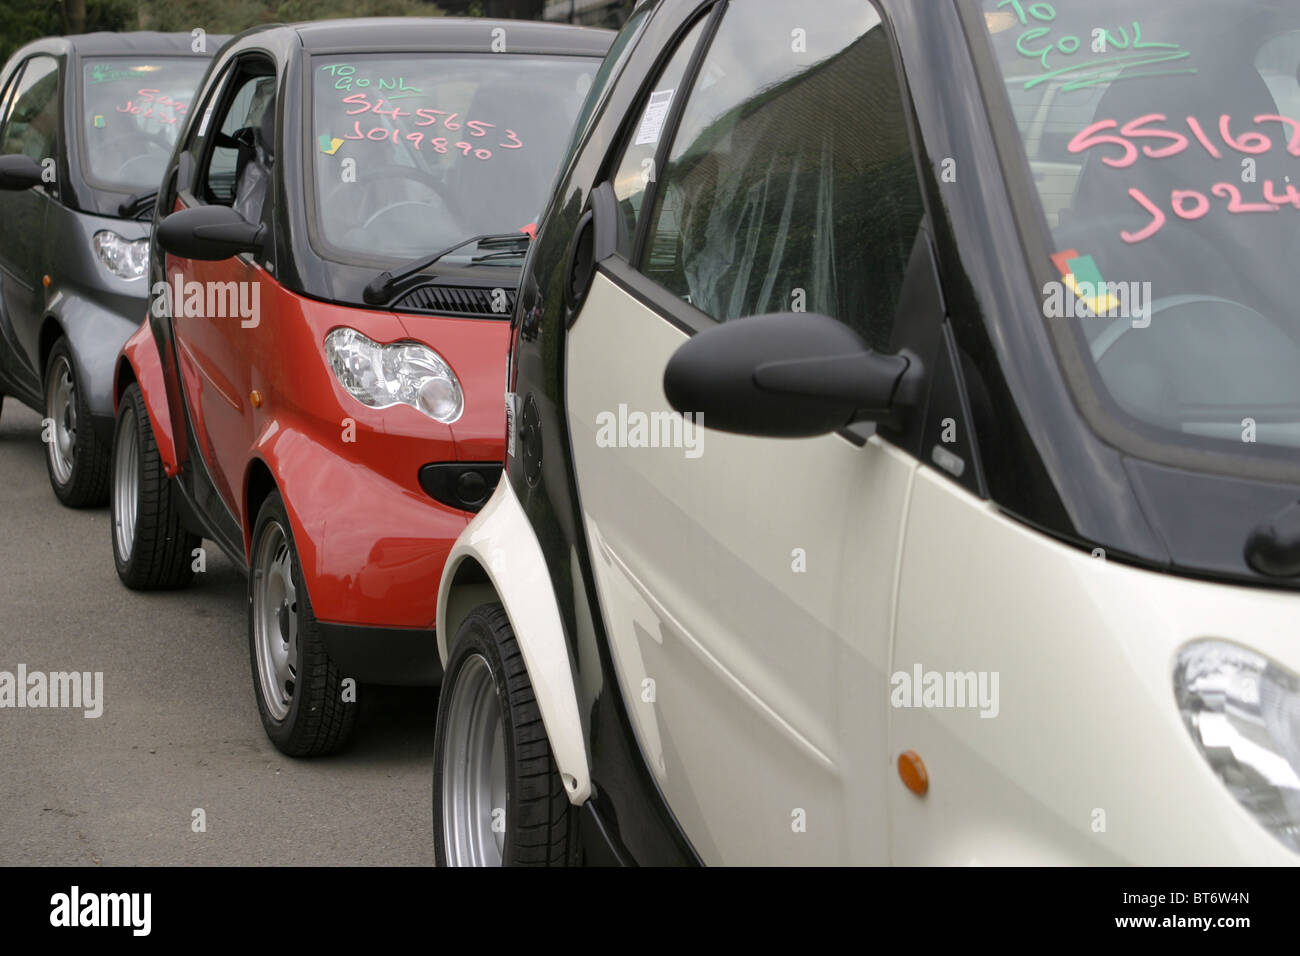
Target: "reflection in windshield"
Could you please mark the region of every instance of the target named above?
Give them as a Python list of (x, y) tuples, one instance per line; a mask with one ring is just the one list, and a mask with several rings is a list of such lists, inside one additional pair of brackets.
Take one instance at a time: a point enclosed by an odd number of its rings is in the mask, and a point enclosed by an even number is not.
[(599, 62), (589, 57), (494, 55), (490, 57), (455, 55), (315, 57), (310, 145), (315, 161), (315, 238), (338, 258), (387, 261), (411, 259), (477, 234), (514, 232), (537, 221), (573, 122)]
[(163, 58), (144, 62), (123, 58), (106, 58), (86, 63), (82, 77), (84, 166), (88, 180), (103, 187), (133, 192), (157, 187), (207, 62), (199, 58)]
[(1042, 290), (1045, 316), (1057, 330), (1080, 337), (1110, 395), (1133, 418), (1181, 436), (1252, 444), (1300, 447), (1300, 315), (1287, 278), (1300, 244), (1300, 11), (1264, 0), (1226, 4), (1204, 0), (1057, 0), (1050, 2), (983, 0), (984, 17), (1054, 248), (1042, 251), (1061, 279)]

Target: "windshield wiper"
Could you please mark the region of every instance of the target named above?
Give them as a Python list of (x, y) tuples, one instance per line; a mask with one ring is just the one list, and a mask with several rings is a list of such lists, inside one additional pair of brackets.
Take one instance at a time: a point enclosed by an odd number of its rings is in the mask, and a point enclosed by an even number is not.
[(515, 249), (475, 256), (470, 259), (470, 263), (476, 263), (501, 259), (518, 257), (526, 254), (528, 248), (518, 248)]
[(158, 195), (158, 189), (131, 195), (120, 203), (118, 209), (119, 215), (129, 218), (133, 218), (150, 207), (155, 202)]
[(484, 234), (475, 236), (457, 243), (440, 251), (433, 255), (415, 262), (396, 272), (384, 271), (374, 278), (364, 289), (363, 298), (366, 303), (373, 305), (387, 304), (393, 297), (393, 290), (398, 283), (432, 266), (445, 256), (471, 245), (488, 248), (514, 242), (531, 242), (529, 233), (516, 232), (504, 234)]

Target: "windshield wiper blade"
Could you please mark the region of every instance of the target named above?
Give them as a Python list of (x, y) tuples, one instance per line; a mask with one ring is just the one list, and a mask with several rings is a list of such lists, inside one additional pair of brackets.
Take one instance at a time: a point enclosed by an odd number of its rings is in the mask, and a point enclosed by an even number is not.
[(470, 259), (471, 263), (476, 263), (506, 258), (514, 258), (526, 254), (527, 248), (518, 248), (510, 250), (475, 256)]
[(134, 217), (154, 203), (158, 195), (158, 189), (131, 195), (120, 203), (118, 209), (119, 215), (126, 217)]
[(517, 241), (530, 242), (531, 236), (524, 232), (502, 234), (482, 234), (467, 239), (441, 250), (433, 255), (415, 262), (394, 273), (387, 270), (381, 273), (368, 283), (363, 292), (363, 298), (366, 303), (373, 305), (387, 304), (393, 297), (393, 290), (398, 283), (430, 267), (449, 254), (471, 245), (489, 247)]

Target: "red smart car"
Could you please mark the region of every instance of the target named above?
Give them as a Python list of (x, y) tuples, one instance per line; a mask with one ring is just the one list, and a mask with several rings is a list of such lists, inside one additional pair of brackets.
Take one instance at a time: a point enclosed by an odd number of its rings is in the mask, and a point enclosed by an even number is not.
[(510, 315), (531, 232), (612, 35), (607, 31), (525, 22), (409, 18), (342, 21), (251, 30), (222, 49), (206, 75), (163, 181), (158, 209), (172, 210), (153, 230), (149, 319), (124, 348), (117, 368), (111, 500), (114, 556), (120, 578), (132, 589), (182, 587), (200, 564), (200, 538), (210, 539), (248, 571), (249, 646), (258, 706), (266, 731), (279, 750), (297, 756), (327, 753), (344, 744), (354, 723), (357, 682), (433, 684), (441, 677), (434, 642), (436, 585), (450, 545), (496, 484), (504, 452), (503, 388)]

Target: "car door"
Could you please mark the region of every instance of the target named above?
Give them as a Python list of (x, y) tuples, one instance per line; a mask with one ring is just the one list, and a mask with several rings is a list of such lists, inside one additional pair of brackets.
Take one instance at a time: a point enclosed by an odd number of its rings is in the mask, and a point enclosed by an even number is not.
[(678, 822), (706, 863), (881, 863), (887, 861), (888, 705), (892, 612), (906, 505), (917, 461), (869, 431), (784, 441), (722, 433), (669, 411), (662, 378), (671, 354), (697, 330), (767, 312), (818, 311), (846, 323), (877, 349), (889, 343), (908, 256), (921, 223), (922, 205), (889, 42), (877, 11), (868, 0), (832, 0), (795, 6), (779, 0), (717, 5), (689, 30), (643, 95), (606, 174), (621, 225), (617, 251), (598, 266), (566, 342), (566, 399), (577, 483), (606, 631), (639, 744)]
[[(45, 226), (55, 201), (50, 192), (58, 186), (53, 183), (18, 191), (0, 191), (0, 221), (5, 225), (0, 234), (0, 278), (3, 289), (3, 329), (10, 375), (38, 390), (42, 370), (39, 366), (39, 329), (44, 307)], [(48, 55), (34, 55), (21, 64), (21, 72), (7, 107), (0, 139), (0, 155), (24, 154), (39, 163), (58, 159), (61, 91), (59, 59)]]
[[(214, 486), (232, 515), (241, 514), (243, 478), (252, 441), (251, 383), (259, 349), (262, 304), (273, 303), (273, 282), (262, 263), (249, 253), (218, 261), (187, 260), (168, 254), (165, 278), (171, 288), (173, 333), (182, 388), (194, 436)], [(193, 169), (193, 180), (179, 189), (178, 205), (188, 207), (210, 204), (230, 205), (251, 221), (272, 222), (271, 177), (275, 129), (275, 74), (268, 60), (238, 60), (212, 99), (212, 113), (202, 122), (193, 146), (199, 158)]]

